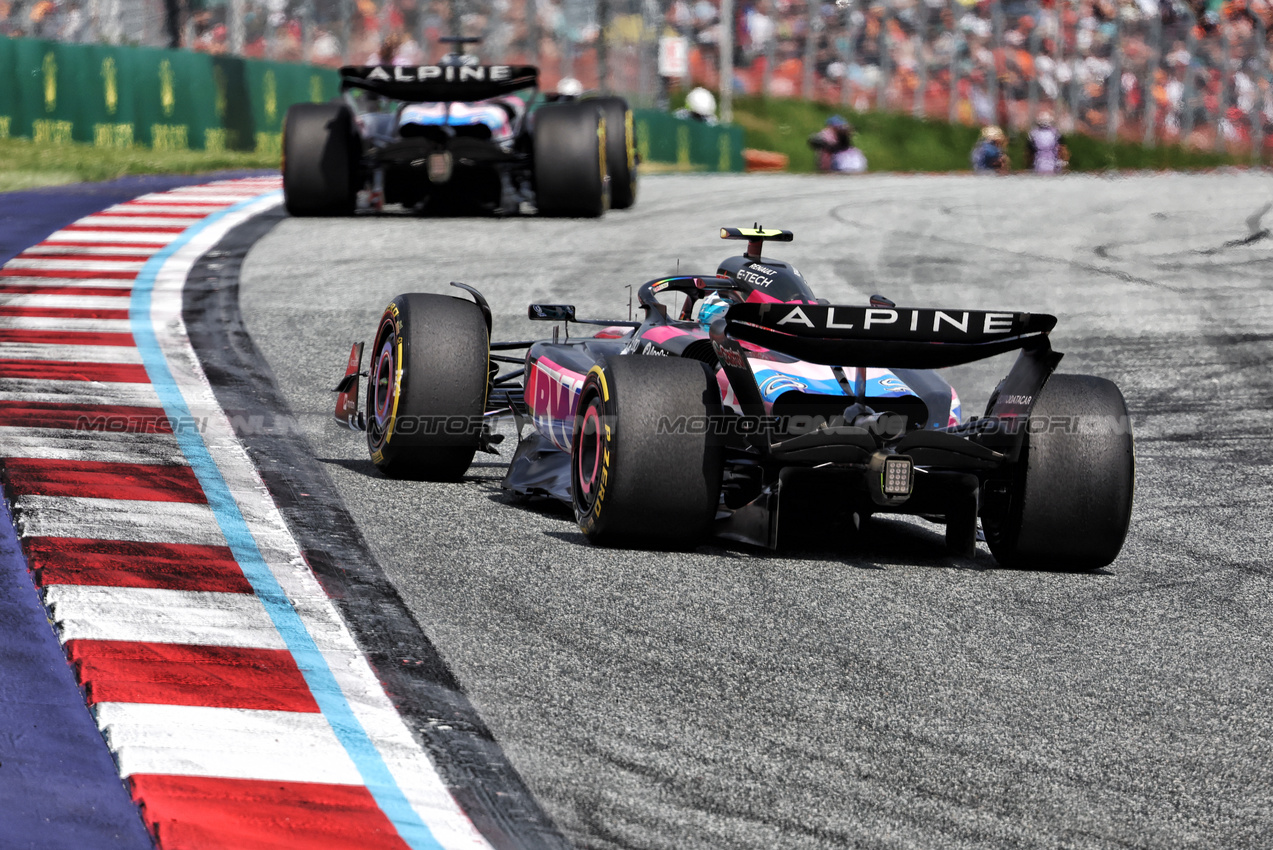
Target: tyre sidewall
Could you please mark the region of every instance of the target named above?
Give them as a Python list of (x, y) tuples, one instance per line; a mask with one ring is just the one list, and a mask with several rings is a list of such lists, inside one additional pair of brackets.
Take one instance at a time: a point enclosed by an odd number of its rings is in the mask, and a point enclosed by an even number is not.
[[(385, 308), (372, 348), (371, 373), (366, 403), (367, 437), (372, 460), (384, 473), (397, 477), (416, 477), (434, 480), (453, 480), (465, 473), (480, 443), (489, 373), (489, 348), (485, 319), (475, 303), (449, 296), (423, 293), (400, 295)], [(385, 361), (391, 359), (396, 373), (387, 377), (392, 391), (389, 405), (380, 405), (379, 386)], [(386, 348), (392, 352), (392, 358), (385, 358)]]
[[(610, 469), (617, 456), (614, 404), (610, 394), (603, 367), (598, 365), (592, 367), (587, 376), (581, 393), (571, 450), (571, 491), (576, 520), (582, 531), (589, 536), (604, 535), (610, 525), (606, 493), (610, 478)], [(596, 435), (600, 458), (595, 476), (596, 498), (588, 498), (579, 492), (579, 471), (584, 442), (583, 426), (589, 408), (594, 406), (600, 410), (599, 430)]]
[(1119, 555), (1130, 524), (1135, 478), (1134, 445), (1125, 400), (1113, 382), (1089, 375), (1053, 375), (1042, 391), (1030, 418), (1014, 480), (1010, 508), (1000, 522), (986, 523), (987, 541), (997, 560), (1010, 566), (1084, 572), (1108, 565)]
[(593, 100), (602, 110), (606, 120), (606, 167), (610, 182), (610, 205), (612, 209), (628, 209), (634, 204), (637, 196), (638, 173), (633, 113), (625, 99), (617, 97), (606, 97)]
[[(605, 545), (664, 548), (693, 547), (707, 534), (718, 507), (723, 464), (721, 443), (708, 426), (712, 416), (720, 413), (719, 390), (707, 367), (698, 361), (637, 355), (616, 357), (590, 370), (581, 393), (571, 455), (572, 499), (580, 528), (595, 542)], [(583, 438), (582, 419), (593, 399), (599, 399), (603, 413), (597, 497), (589, 504), (573, 491)], [(677, 420), (705, 419), (702, 430), (676, 428)]]
[(535, 112), (534, 155), (534, 171), (537, 205), (541, 215), (556, 216), (600, 217), (610, 205), (606, 169), (606, 122), (601, 110), (591, 100), (571, 103), (545, 105)]
[(353, 214), (358, 186), (358, 164), (361, 144), (357, 136), (352, 113), (346, 105), (338, 103), (307, 103), (290, 106), (284, 122), (282, 166), (285, 208), (293, 216), (320, 216)]

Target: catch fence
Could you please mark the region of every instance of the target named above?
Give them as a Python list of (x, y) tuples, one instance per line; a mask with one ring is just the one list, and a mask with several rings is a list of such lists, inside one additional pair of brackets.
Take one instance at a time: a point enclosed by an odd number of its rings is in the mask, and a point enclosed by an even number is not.
[(0, 0), (0, 33), (66, 41), (165, 46), (180, 44), (196, 51), (329, 66), (376, 61), (417, 64), (440, 58), (439, 35), (481, 35), (485, 60), (537, 64), (547, 87), (567, 76), (626, 95), (638, 106), (664, 106), (670, 89), (701, 85), (720, 91), (723, 74), (733, 79), (720, 101), (725, 112), (734, 93), (813, 98), (858, 110), (885, 109), (962, 122), (1022, 129), (1047, 109), (1063, 130), (1151, 144), (1182, 143), (1195, 148), (1262, 154), (1270, 137), (1273, 97), (1267, 27), (1273, 16), (1271, 0), (864, 0), (805, 2), (795, 0), (259, 0)]

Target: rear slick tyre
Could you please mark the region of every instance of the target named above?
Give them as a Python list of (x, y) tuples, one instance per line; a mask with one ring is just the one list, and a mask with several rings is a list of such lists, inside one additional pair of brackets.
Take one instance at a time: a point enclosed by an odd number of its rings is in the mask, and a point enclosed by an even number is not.
[(1134, 492), (1134, 444), (1125, 401), (1116, 384), (1093, 376), (1057, 374), (1049, 379), (1034, 405), (1006, 512), (999, 517), (982, 515), (988, 546), (998, 562), (1008, 567), (1079, 572), (1098, 569), (1112, 563), (1121, 550), (1129, 526)]
[(571, 491), (576, 520), (594, 545), (642, 548), (690, 548), (700, 542), (710, 530), (719, 502), (723, 463), (720, 443), (706, 427), (720, 415), (719, 389), (706, 365), (698, 361), (628, 354), (591, 368), (582, 388), (571, 452)]
[(303, 103), (289, 107), (284, 124), (282, 172), (285, 206), (290, 215), (297, 217), (350, 215), (354, 212), (359, 181), (357, 177), (361, 143), (355, 131), (352, 112), (343, 104), (321, 103)]
[(581, 101), (543, 106), (535, 112), (534, 153), (536, 204), (539, 214), (546, 216), (601, 217), (609, 204), (606, 174), (606, 123), (595, 101)]
[(606, 97), (588, 101), (601, 107), (606, 123), (606, 165), (609, 178), (610, 209), (628, 209), (636, 202), (638, 177), (635, 133), (632, 112), (626, 100), (619, 97)]
[(480, 443), (489, 373), (488, 331), (481, 309), (472, 302), (444, 295), (414, 293), (397, 296), (385, 309), (373, 343), (365, 411), (368, 445), (372, 461), (388, 478), (455, 482), (465, 474)]

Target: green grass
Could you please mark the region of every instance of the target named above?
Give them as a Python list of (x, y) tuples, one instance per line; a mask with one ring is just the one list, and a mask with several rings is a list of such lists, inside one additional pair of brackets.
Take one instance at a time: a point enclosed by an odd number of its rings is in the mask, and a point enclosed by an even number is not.
[(189, 174), (232, 169), (256, 169), (279, 168), (278, 155), (235, 152), (211, 153), (200, 151), (155, 151), (142, 147), (110, 149), (81, 144), (39, 144), (21, 139), (0, 139), (0, 192), (78, 182), (102, 181), (133, 174)]
[[(809, 172), (815, 169), (813, 152), (806, 145), (807, 136), (821, 128), (831, 114), (842, 114), (856, 127), (855, 142), (867, 157), (871, 171), (927, 172), (970, 169), (970, 155), (980, 129), (891, 113), (858, 113), (832, 105), (793, 100), (746, 97), (734, 100), (734, 121), (743, 128), (746, 147), (785, 153), (790, 159), (789, 171)], [(1177, 146), (1148, 148), (1132, 143), (1111, 143), (1084, 136), (1072, 135), (1068, 139), (1071, 171), (1097, 171), (1111, 169), (1193, 169), (1249, 163), (1246, 159), (1229, 155), (1193, 151)], [(1024, 165), (1024, 133), (1010, 136), (1009, 153), (1015, 169)]]
[[(743, 128), (746, 147), (785, 153), (790, 159), (789, 172), (813, 172), (815, 159), (805, 140), (832, 114), (844, 114), (857, 128), (856, 142), (866, 155), (872, 171), (920, 172), (969, 170), (969, 155), (978, 135), (977, 128), (918, 119), (907, 115), (890, 113), (857, 113), (831, 105), (794, 100), (745, 97), (734, 100), (735, 122)], [(110, 149), (81, 144), (40, 144), (20, 139), (0, 139), (0, 192), (78, 182), (101, 181), (132, 174), (195, 173), (232, 169), (273, 169), (279, 166), (278, 155), (234, 152), (156, 151), (141, 147)], [(1247, 163), (1246, 159), (1227, 155), (1187, 150), (1178, 146), (1147, 148), (1129, 142), (1109, 143), (1089, 137), (1073, 135), (1069, 138), (1071, 171), (1097, 171), (1111, 169), (1195, 169)], [(1009, 153), (1016, 168), (1024, 164), (1024, 136), (1016, 133), (1010, 140)]]

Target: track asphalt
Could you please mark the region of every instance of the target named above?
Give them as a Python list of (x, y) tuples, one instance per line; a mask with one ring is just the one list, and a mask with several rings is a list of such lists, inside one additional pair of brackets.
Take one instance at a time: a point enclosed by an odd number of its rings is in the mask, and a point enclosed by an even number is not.
[[(1078, 847), (1267, 847), (1273, 789), (1271, 511), (1273, 247), (1266, 228), (1273, 178), (1246, 173), (1063, 178), (672, 176), (645, 179), (636, 208), (596, 221), (380, 218), (282, 221), (249, 255), (242, 271), (243, 316), (303, 433), (377, 560), (541, 804), (573, 843), (585, 848)], [(983, 547), (968, 561), (944, 556), (939, 529), (917, 522), (878, 521), (867, 538), (776, 553), (711, 543), (679, 555), (591, 548), (562, 508), (518, 503), (498, 488), (503, 463), (480, 458), (460, 485), (385, 481), (368, 462), (364, 441), (330, 422), (331, 392), (353, 340), (368, 339), (385, 304), (400, 291), (446, 292), (450, 279), (477, 285), (494, 305), (497, 338), (548, 334), (524, 319), (527, 302), (576, 303), (581, 316), (627, 318), (628, 286), (675, 271), (708, 271), (739, 246), (716, 239), (716, 227), (757, 223), (795, 230), (796, 241), (771, 252), (798, 265), (820, 296), (856, 304), (877, 291), (903, 305), (1034, 310), (1057, 314), (1061, 371), (1106, 375), (1123, 387), (1137, 428), (1138, 490), (1131, 533), (1119, 560), (1090, 576), (1000, 570)], [(950, 371), (968, 412), (978, 411), (1008, 363), (997, 361)]]
[[(454, 679), (547, 814), (578, 847), (1265, 847), (1273, 795), (1270, 539), (1273, 318), (1268, 222), (1273, 180), (1260, 173), (1062, 179), (666, 177), (645, 180), (636, 209), (594, 221), (381, 218), (283, 222), (250, 252), (241, 277), (244, 321), (283, 394), (258, 410), (307, 440), (316, 461), (286, 455), (277, 461), (324, 472), (375, 559), (419, 626), (421, 643)], [(865, 539), (773, 553), (710, 543), (682, 554), (615, 552), (590, 548), (561, 508), (516, 502), (497, 488), (502, 465), (482, 460), (458, 486), (387, 482), (373, 471), (361, 440), (330, 422), (331, 392), (352, 340), (369, 338), (383, 305), (399, 291), (445, 291), (453, 278), (479, 286), (495, 306), (496, 336), (515, 339), (546, 331), (523, 320), (528, 301), (577, 303), (581, 315), (626, 318), (628, 286), (680, 269), (709, 271), (737, 246), (714, 239), (717, 225), (755, 222), (795, 230), (797, 242), (773, 254), (796, 262), (821, 296), (856, 304), (875, 291), (908, 305), (1045, 310), (1061, 317), (1053, 345), (1068, 354), (1060, 370), (1105, 375), (1124, 388), (1138, 433), (1138, 495), (1131, 533), (1120, 560), (1092, 576), (1000, 570), (983, 548), (969, 561), (943, 556), (939, 531), (920, 522), (879, 521)], [(10, 541), (0, 540), (6, 649), (0, 656), (0, 806), (4, 847), (141, 847), (149, 843)], [(968, 411), (976, 411), (1008, 364), (997, 361), (950, 372)], [(0, 216), (30, 226), (9, 196), (0, 196)], [(30, 232), (31, 240), (122, 195)], [(0, 252), (29, 237), (3, 229)]]

